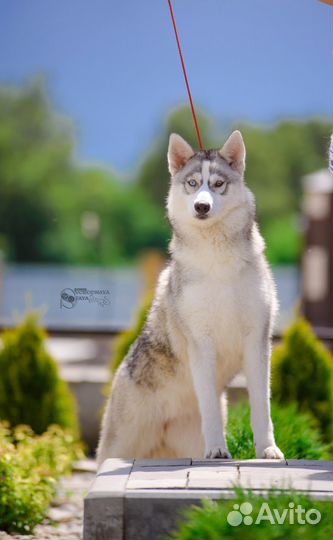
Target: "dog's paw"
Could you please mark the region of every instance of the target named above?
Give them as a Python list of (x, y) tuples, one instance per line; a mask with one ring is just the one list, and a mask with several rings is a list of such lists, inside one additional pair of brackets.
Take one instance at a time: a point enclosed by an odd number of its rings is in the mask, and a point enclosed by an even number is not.
[(276, 445), (271, 445), (273, 446), (268, 446), (268, 447), (264, 449), (263, 453), (262, 458), (267, 459), (278, 459), (282, 460), (284, 459), (284, 455), (281, 451)]
[(207, 452), (206, 453), (205, 458), (208, 459), (232, 459), (231, 455), (227, 449), (225, 449), (218, 447), (213, 447)]

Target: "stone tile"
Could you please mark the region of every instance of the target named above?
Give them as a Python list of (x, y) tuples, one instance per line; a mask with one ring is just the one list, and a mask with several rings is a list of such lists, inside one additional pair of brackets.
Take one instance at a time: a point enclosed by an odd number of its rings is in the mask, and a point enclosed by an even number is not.
[(259, 489), (264, 489), (268, 490), (273, 489), (293, 489), (303, 491), (332, 491), (333, 483), (333, 474), (329, 471), (321, 471), (317, 465), (312, 468), (310, 464), (306, 468), (297, 466), (296, 467), (288, 466), (282, 468), (277, 466), (262, 467), (258, 468), (244, 464), (239, 467), (240, 474), (239, 485), (244, 488)]
[(130, 468), (134, 465), (134, 460), (125, 459), (117, 458), (109, 458), (104, 461), (97, 471), (97, 475), (104, 474), (125, 474), (125, 469)]
[(260, 469), (245, 465), (241, 465), (239, 469), (239, 476), (238, 485), (243, 488), (256, 490), (261, 489), (269, 490), (272, 489), (289, 489), (292, 487), (291, 482), (291, 472), (285, 473), (285, 468), (277, 467), (260, 467)]
[(112, 494), (120, 496), (124, 493), (126, 486), (133, 464), (133, 460), (112, 459), (108, 459), (101, 465), (89, 491), (88, 498), (111, 496)]
[(159, 489), (165, 489), (186, 488), (187, 479), (190, 468), (181, 466), (167, 466), (153, 467), (143, 466), (145, 467), (134, 466), (127, 483), (127, 490), (142, 489), (148, 489), (152, 488)]
[(234, 464), (225, 465), (217, 465), (215, 464), (210, 466), (192, 466), (190, 469), (189, 477), (187, 485), (189, 489), (195, 488), (208, 489), (216, 488), (223, 489), (230, 489), (237, 483), (239, 474), (238, 469)]
[(333, 499), (333, 471), (332, 462), (304, 461), (289, 460), (287, 465), (284, 461), (252, 460), (244, 461), (222, 460), (136, 460), (138, 461), (112, 459), (105, 462), (100, 469), (85, 502), (84, 540), (151, 540), (169, 533), (175, 526), (180, 510), (205, 498), (214, 500), (233, 497), (235, 485), (258, 492), (266, 493), (273, 489), (282, 490), (294, 489), (307, 492), (316, 499)]
[(295, 489), (312, 492), (315, 491), (329, 492), (333, 494), (333, 469), (330, 462), (321, 462), (321, 466), (319, 466), (318, 462), (309, 462), (306, 467), (300, 466), (296, 463), (294, 464), (289, 463), (285, 471), (290, 471), (293, 476), (293, 484), (295, 485)]

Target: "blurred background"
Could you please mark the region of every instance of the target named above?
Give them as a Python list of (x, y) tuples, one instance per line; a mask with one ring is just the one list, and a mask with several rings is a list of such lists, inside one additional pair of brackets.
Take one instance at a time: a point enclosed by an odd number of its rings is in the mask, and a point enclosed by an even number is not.
[[(177, 132), (198, 148), (166, 0), (136, 2), (41, 0), (23, 3), (16, 0), (0, 0), (1, 15), (0, 24), (0, 328), (15, 326), (27, 310), (36, 309), (49, 333), (48, 346), (79, 399), (81, 420), (84, 416), (83, 436), (93, 448), (98, 426), (97, 413), (103, 401), (101, 390), (109, 377), (108, 367), (114, 336), (132, 326), (144, 296), (153, 288), (157, 274), (165, 262), (170, 232), (164, 208), (169, 179), (165, 155), (170, 132)], [(332, 9), (315, 0), (251, 0), (174, 0), (174, 8), (205, 147), (220, 147), (233, 128), (241, 129), (248, 150), (246, 178), (257, 199), (257, 217), (267, 244), (267, 254), (276, 278), (281, 309), (276, 331), (277, 338), (294, 317), (295, 311), (301, 309), (325, 345), (333, 347), (333, 181), (327, 167), (333, 108), (332, 67), (333, 32)]]

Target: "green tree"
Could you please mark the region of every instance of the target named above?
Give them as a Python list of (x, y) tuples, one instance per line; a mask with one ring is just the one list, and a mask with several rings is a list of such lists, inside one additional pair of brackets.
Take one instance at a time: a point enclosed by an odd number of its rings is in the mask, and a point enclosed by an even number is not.
[[(140, 252), (147, 247), (165, 249), (170, 235), (165, 216), (165, 199), (168, 190), (167, 149), (170, 132), (178, 132), (197, 150), (198, 143), (189, 107), (182, 107), (171, 112), (160, 135), (137, 171), (133, 173), (131, 181), (123, 182), (112, 172), (93, 167), (85, 168), (75, 165), (73, 128), (69, 122), (54, 111), (47, 97), (43, 83), (38, 80), (22, 89), (0, 88), (0, 248), (5, 252), (7, 259), (22, 262), (53, 262), (77, 264), (122, 264), (134, 260)], [(242, 124), (235, 126), (242, 130), (247, 148), (247, 182), (256, 195), (258, 219), (268, 247), (267, 253), (271, 263), (294, 263), (299, 260), (302, 236), (300, 228), (301, 176), (326, 166), (326, 157), (331, 125), (323, 120), (313, 120), (305, 122), (282, 122), (270, 128), (265, 128)], [(200, 128), (205, 147), (220, 147), (232, 127), (215, 125), (208, 116), (199, 111), (198, 116)]]
[(73, 140), (71, 127), (66, 120), (53, 112), (50, 108), (42, 83), (36, 80), (33, 84), (19, 90), (11, 88), (0, 88), (0, 233), (8, 258), (20, 261), (41, 261), (44, 257), (40, 245), (42, 235), (53, 229), (54, 217), (52, 206), (45, 195), (54, 181), (68, 176), (72, 168), (71, 159)]
[(300, 225), (300, 217), (302, 197), (302, 191), (301, 180), (303, 176), (318, 169), (327, 167), (327, 156), (331, 127), (328, 122), (317, 120), (312, 120), (305, 122), (282, 122), (268, 129), (247, 125), (239, 126), (243, 133), (247, 149), (247, 163), (246, 178), (250, 188), (255, 192), (257, 204), (257, 216), (268, 245), (268, 255), (271, 263), (292, 263), (298, 261), (301, 251), (302, 232)]
[(48, 101), (42, 81), (36, 82), (19, 90), (11, 88), (0, 88), (0, 246), (5, 252), (8, 259), (20, 262), (55, 262), (77, 264), (111, 264), (126, 263), (137, 256), (146, 246), (165, 249), (169, 233), (164, 214), (150, 199), (149, 195), (133, 182), (122, 182), (112, 173), (96, 167), (84, 168), (73, 163), (74, 141), (72, 128), (68, 121), (56, 114)]

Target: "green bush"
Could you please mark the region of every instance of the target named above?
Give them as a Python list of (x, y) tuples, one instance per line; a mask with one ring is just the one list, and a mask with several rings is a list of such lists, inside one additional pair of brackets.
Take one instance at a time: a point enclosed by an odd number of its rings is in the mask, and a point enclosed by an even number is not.
[[(286, 406), (282, 406), (278, 404), (272, 403), (272, 416), (275, 432), (276, 442), (288, 459), (325, 459), (329, 457), (328, 448), (321, 440), (320, 434), (315, 422), (310, 413), (302, 413), (297, 410), (296, 404), (290, 404)], [(255, 451), (253, 439), (253, 435), (250, 423), (250, 408), (248, 402), (242, 402), (237, 405), (230, 407), (229, 414), (227, 436), (229, 449), (234, 459), (250, 459), (255, 458)]]
[(333, 432), (333, 360), (332, 356), (315, 336), (311, 327), (304, 319), (298, 318), (287, 331), (281, 344), (275, 348), (272, 358), (272, 394), (274, 399), (282, 404), (292, 402), (296, 402), (300, 411), (310, 411), (318, 422), (325, 440), (331, 443)]
[(78, 426), (75, 401), (66, 383), (60, 378), (57, 364), (45, 349), (45, 342), (46, 334), (38, 325), (36, 315), (29, 315), (23, 324), (16, 329), (4, 332), (2, 336), (3, 347), (0, 351), (0, 419), (8, 420), (11, 425), (28, 424), (37, 435), (42, 433), (52, 424), (57, 424), (70, 431), (78, 437)]
[[(251, 492), (245, 492), (237, 489), (235, 500), (224, 500), (217, 503), (203, 500), (202, 507), (194, 506), (184, 512), (177, 531), (171, 536), (175, 540), (225, 540), (229, 539), (248, 540), (326, 540), (332, 537), (333, 521), (332, 506), (331, 502), (315, 501), (306, 496), (293, 492), (272, 494), (267, 497), (259, 496)], [(243, 503), (250, 503), (252, 507), (251, 517), (253, 521), (249, 524), (242, 523), (237, 526), (230, 525), (227, 520), (228, 513), (235, 510), (234, 505), (238, 504), (240, 508)], [(290, 502), (296, 509), (299, 504), (306, 512), (313, 508), (321, 512), (321, 518), (318, 524), (314, 525), (308, 523), (304, 518), (303, 512), (304, 525), (299, 523), (295, 512), (295, 523), (290, 522)], [(287, 509), (287, 515), (284, 523), (279, 524), (275, 519), (273, 524), (268, 520), (262, 520), (256, 524), (259, 512), (263, 503), (268, 503), (271, 512), (278, 511), (280, 515)], [(268, 512), (264, 508), (262, 512), (267, 516)]]
[(63, 430), (58, 426), (50, 426), (46, 432), (41, 435), (34, 435), (29, 426), (18, 426), (11, 431), (7, 422), (0, 422), (0, 529), (11, 533), (16, 532), (28, 534), (32, 532), (36, 524), (40, 523), (44, 518), (48, 507), (55, 493), (56, 479), (70, 472), (72, 462), (83, 455), (80, 445), (76, 442), (72, 434)]

